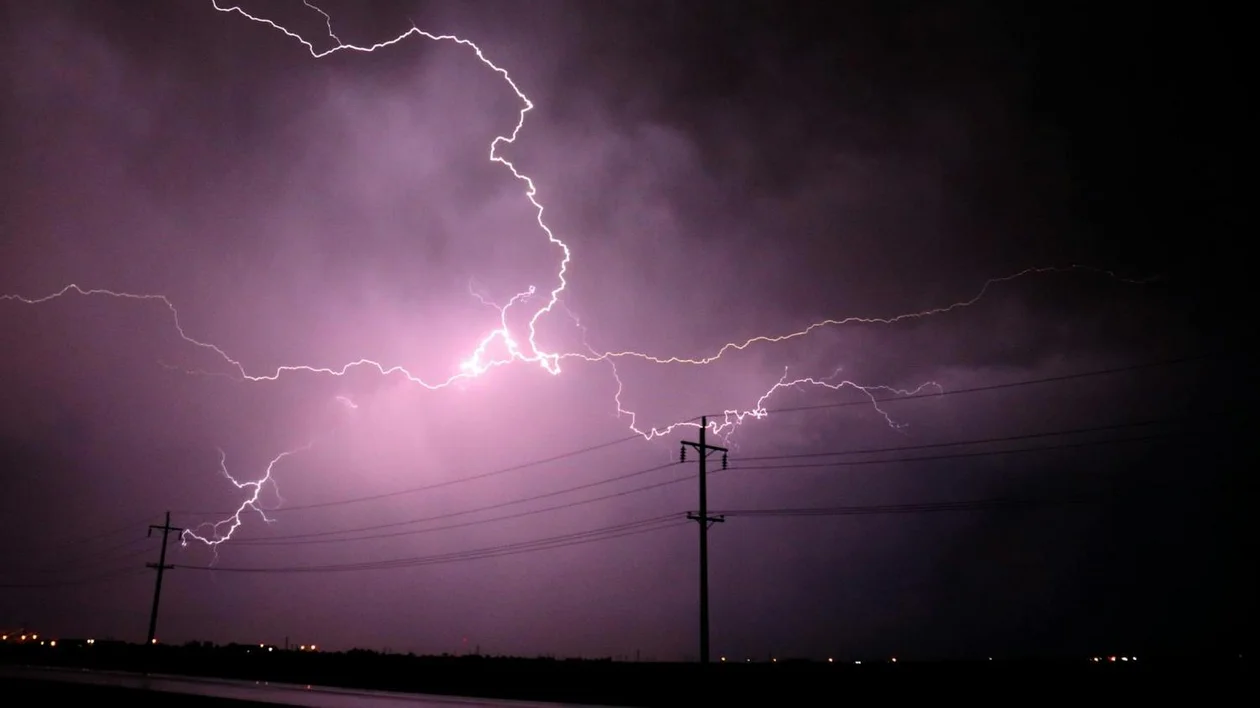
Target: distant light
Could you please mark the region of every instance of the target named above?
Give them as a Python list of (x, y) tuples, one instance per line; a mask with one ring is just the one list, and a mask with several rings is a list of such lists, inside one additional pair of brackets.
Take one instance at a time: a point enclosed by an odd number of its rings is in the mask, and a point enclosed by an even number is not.
[(859, 660), (854, 662), (855, 664), (860, 665), (862, 662)]
[(310, 648), (313, 652), (314, 651), (317, 649), (316, 645), (311, 645)]
[(8, 640), (8, 636), (7, 634), (0, 637), (0, 641), (6, 641)]
[(1137, 661), (1137, 657), (1135, 657), (1137, 656), (1131, 657), (1132, 662), (1133, 661)]
[(50, 646), (52, 647), (56, 647), (57, 643), (56, 640), (52, 640), (51, 642), (50, 640)]
[(723, 662), (724, 662), (727, 660), (726, 657), (722, 656), (724, 657), (720, 657), (720, 661)]
[(1125, 656), (1127, 657), (1121, 657), (1121, 660), (1126, 662), (1129, 661), (1129, 657)]
[(1115, 656), (1110, 656), (1109, 659), (1109, 661), (1114, 662), (1117, 660)]
[(777, 663), (777, 658), (772, 658), (772, 663)]
[(45, 642), (41, 641), (40, 644), (40, 646), (44, 646), (45, 644)]
[(306, 649), (306, 645), (301, 645), (299, 649), (301, 651), (305, 651)]
[(264, 644), (259, 643), (259, 648), (264, 648)]
[(155, 638), (154, 638), (150, 640), (151, 642), (151, 644), (156, 645), (158, 640)]
[(89, 645), (93, 645), (95, 641), (95, 640), (90, 638), (85, 642)]
[(896, 657), (892, 657), (891, 660), (892, 663), (896, 663), (897, 662), (897, 658)]
[(268, 647), (268, 651), (270, 652), (274, 650), (274, 647)]
[(828, 663), (833, 663), (834, 661), (834, 659), (833, 658), (829, 658), (827, 659)]
[(24, 634), (20, 636), (20, 641), (25, 641), (27, 638), (28, 637)]
[(36, 640), (38, 639), (38, 635), (36, 634), (32, 634), (31, 637), (32, 640)]

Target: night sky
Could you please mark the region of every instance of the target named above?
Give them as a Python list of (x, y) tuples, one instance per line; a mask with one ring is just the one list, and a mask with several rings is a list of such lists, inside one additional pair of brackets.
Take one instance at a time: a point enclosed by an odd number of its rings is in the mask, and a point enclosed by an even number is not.
[[(708, 442), (729, 447), (728, 470), (711, 457), (709, 511), (730, 514), (709, 533), (713, 657), (965, 657), (1232, 650), (1253, 635), (1254, 568), (1242, 562), (1243, 366), (1236, 360), (1244, 241), (1233, 169), (1242, 85), (1226, 17), (998, 7), (1002, 3), (324, 2), (339, 41), (370, 46), (415, 28), (473, 41), (533, 103), (516, 141), (497, 150), (534, 183), (546, 226), (571, 250), (565, 274), (520, 180), (487, 153), (495, 136), (511, 136), (523, 102), (469, 46), (415, 36), (369, 54), (342, 50), (317, 59), (295, 38), (207, 1), (13, 2), (0, 9), (0, 372), (0, 628), (29, 627), (47, 635), (144, 640), (159, 542), (145, 533), (169, 509), (174, 523), (220, 544), (170, 542), (158, 640), (316, 643), (324, 648), (696, 659), (697, 642), (696, 454), (677, 465), (680, 440), (696, 440), (698, 415), (712, 415)], [(337, 46), (319, 12), (295, 0), (242, 4), (324, 50)], [(474, 370), (461, 369), (483, 338), (505, 325), (517, 349), (491, 340)], [(239, 524), (214, 527), (255, 493), (272, 524), (247, 508)], [(150, 299), (64, 291), (69, 284)]]

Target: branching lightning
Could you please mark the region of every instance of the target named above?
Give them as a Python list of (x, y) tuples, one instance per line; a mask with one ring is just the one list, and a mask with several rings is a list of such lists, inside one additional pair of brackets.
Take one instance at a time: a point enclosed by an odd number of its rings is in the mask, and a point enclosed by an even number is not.
[[(341, 377), (356, 368), (372, 368), (383, 376), (398, 375), (430, 391), (445, 388), (459, 381), (479, 377), (496, 368), (516, 362), (536, 364), (553, 376), (561, 373), (561, 360), (608, 364), (617, 386), (613, 398), (618, 416), (628, 417), (630, 429), (649, 441), (682, 426), (699, 426), (693, 419), (662, 427), (638, 428), (637, 415), (622, 404), (624, 385), (616, 365), (619, 360), (634, 359), (658, 365), (704, 366), (757, 345), (770, 345), (808, 336), (816, 330), (853, 324), (892, 324), (951, 312), (976, 304), (997, 284), (1036, 274), (1086, 269), (1117, 277), (1109, 272), (1081, 266), (1028, 268), (1017, 273), (988, 280), (972, 297), (941, 307), (889, 317), (848, 317), (818, 321), (801, 329), (777, 335), (763, 335), (721, 345), (710, 354), (696, 358), (665, 356), (636, 351), (599, 352), (586, 343), (585, 328), (561, 300), (572, 256), (570, 247), (547, 226), (534, 182), (500, 152), (515, 142), (533, 105), (508, 72), (488, 59), (477, 44), (454, 35), (429, 33), (414, 26), (391, 39), (367, 46), (345, 43), (333, 32), (331, 16), (305, 0), (304, 5), (324, 18), (331, 46), (322, 50), (297, 33), (268, 18), (256, 16), (236, 5), (221, 5), (218, 0), (211, 0), (215, 11), (235, 14), (273, 29), (300, 43), (316, 60), (341, 51), (371, 53), (415, 37), (457, 45), (472, 51), (480, 62), (499, 75), (521, 102), (517, 121), (509, 134), (496, 136), (489, 145), (489, 159), (507, 169), (523, 186), (523, 194), (535, 210), (535, 220), (548, 242), (560, 252), (554, 284), (542, 297), (534, 285), (510, 298), (500, 306), (469, 284), (469, 295), (499, 312), (498, 325), (478, 340), (454, 373), (428, 381), (400, 366), (389, 366), (365, 357), (336, 367), (296, 364), (278, 366), (272, 373), (252, 373), (221, 346), (192, 337), (185, 329), (176, 306), (165, 294), (138, 294), (71, 284), (50, 295), (32, 298), (15, 295), (0, 295), (0, 300), (36, 305), (69, 295), (96, 296), (157, 303), (166, 308), (181, 339), (214, 354), (228, 367), (229, 372), (190, 371), (194, 373), (225, 375), (248, 382), (274, 381), (286, 373), (303, 372)], [(895, 429), (900, 425), (877, 405), (874, 391), (911, 395), (938, 385), (930, 382), (908, 391), (838, 379), (839, 370), (828, 378), (801, 377), (790, 380), (786, 372), (764, 392), (750, 409), (730, 409), (709, 422), (713, 433), (726, 436), (747, 418), (766, 417), (765, 402), (779, 390), (809, 386), (838, 390), (849, 387), (870, 398), (875, 410)], [(242, 515), (252, 511), (269, 521), (258, 500), (265, 486), (274, 484), (273, 469), (282, 459), (311, 447), (307, 446), (284, 452), (270, 461), (259, 480), (240, 482), (227, 471), (226, 455), (220, 452), (221, 474), (248, 495), (233, 515), (217, 523), (208, 523), (182, 534), (185, 545), (192, 539), (213, 547), (228, 540), (242, 523)], [(583, 333), (584, 352), (560, 352), (547, 349), (538, 342), (537, 327), (540, 320), (558, 309), (573, 319)], [(534, 304), (524, 332), (514, 332), (509, 323), (509, 312)], [(507, 357), (496, 357), (489, 353), (494, 344), (500, 343)], [(337, 397), (349, 409), (358, 408), (349, 398)]]
[[(731, 342), (723, 345), (712, 355), (700, 358), (664, 357), (650, 355), (635, 351), (610, 352), (600, 355), (597, 359), (633, 357), (659, 364), (682, 364), (703, 365), (713, 363), (729, 352), (742, 351), (755, 344), (775, 344), (803, 337), (821, 328), (855, 324), (880, 324), (887, 325), (944, 314), (971, 306), (979, 302), (993, 286), (1031, 275), (1079, 270), (1086, 270), (1107, 275), (1118, 280), (1135, 283), (1145, 282), (1120, 278), (1113, 272), (1081, 265), (1063, 266), (1030, 267), (1012, 274), (987, 280), (973, 297), (943, 306), (916, 312), (905, 313), (890, 317), (867, 317), (851, 316), (840, 319), (827, 319), (816, 322), (796, 331), (780, 335), (762, 335), (753, 337), (741, 342)], [(572, 356), (589, 360), (585, 355), (573, 354)]]
[(240, 482), (228, 471), (225, 452), (220, 449), (220, 473), (238, 489), (248, 490), (248, 496), (230, 517), (215, 523), (205, 523), (195, 529), (184, 530), (181, 534), (181, 541), (186, 547), (190, 539), (200, 541), (209, 546), (214, 547), (230, 539), (243, 522), (242, 515), (253, 510), (266, 522), (272, 522), (260, 504), (260, 497), (265, 487), (269, 482), (279, 497), (279, 492), (272, 475), (274, 467), (285, 458), (310, 448), (312, 443), (280, 453), (269, 462), (262, 477), (253, 481)]
[[(514, 164), (500, 154), (501, 146), (515, 143), (528, 113), (534, 106), (507, 71), (487, 58), (480, 47), (471, 41), (454, 35), (437, 35), (414, 26), (392, 39), (367, 46), (343, 43), (332, 30), (332, 21), (328, 14), (304, 0), (304, 4), (324, 17), (329, 37), (336, 44), (320, 52), (310, 41), (269, 19), (253, 15), (238, 6), (223, 6), (212, 0), (213, 7), (220, 12), (236, 13), (252, 21), (266, 25), (301, 43), (315, 59), (319, 59), (340, 51), (373, 52), (396, 44), (416, 35), (437, 42), (451, 42), (471, 49), (484, 65), (502, 77), (521, 103), (518, 119), (510, 134), (497, 136), (490, 143), (489, 159), (507, 168), (513, 176), (525, 186), (524, 194), (535, 210), (535, 220), (551, 244), (559, 248), (562, 254), (558, 268), (557, 283), (550, 292), (547, 301), (532, 314), (528, 323), (527, 348), (524, 352), (506, 322), (508, 311), (515, 305), (532, 297), (536, 290), (533, 286), (509, 300), (500, 310), (502, 325), (485, 336), (471, 354), (460, 366), (460, 373), (435, 386), (426, 384), (407, 373), (416, 382), (434, 388), (448, 385), (459, 379), (479, 376), (492, 368), (518, 360), (536, 363), (550, 373), (558, 375), (560, 355), (542, 350), (536, 342), (538, 320), (554, 308), (567, 284), (565, 277), (571, 257), (570, 247), (557, 237), (543, 220), (544, 207), (537, 199), (537, 189), (532, 179), (518, 171)], [(496, 340), (502, 342), (509, 354), (507, 361), (488, 358), (487, 350)], [(356, 363), (363, 364), (378, 364), (364, 360)]]

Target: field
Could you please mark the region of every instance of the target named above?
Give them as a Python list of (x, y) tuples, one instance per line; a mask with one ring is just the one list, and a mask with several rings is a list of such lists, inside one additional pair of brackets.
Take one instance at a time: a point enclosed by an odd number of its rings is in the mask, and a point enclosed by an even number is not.
[[(362, 689), (583, 704), (653, 707), (720, 701), (784, 705), (809, 705), (860, 696), (942, 698), (950, 694), (970, 700), (1008, 701), (1019, 695), (1066, 698), (1114, 696), (1128, 701), (1138, 696), (1224, 697), (1239, 686), (1248, 666), (1238, 657), (1190, 660), (1146, 659), (1137, 662), (1043, 661), (852, 663), (796, 662), (731, 663), (710, 665), (473, 657), (422, 657), (361, 652), (331, 653), (290, 651), (255, 647), (149, 647), (99, 644), (94, 646), (2, 647), (0, 661), (9, 666), (56, 666), (173, 675), (212, 677)], [(103, 701), (115, 689), (74, 687), (39, 690), (58, 691), (100, 693)], [(125, 699), (134, 706), (144, 696)]]

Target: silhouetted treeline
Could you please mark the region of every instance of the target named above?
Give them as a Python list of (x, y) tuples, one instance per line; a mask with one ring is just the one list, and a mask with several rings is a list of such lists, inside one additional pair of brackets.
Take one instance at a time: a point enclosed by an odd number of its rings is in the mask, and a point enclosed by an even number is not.
[(1148, 696), (1177, 687), (1200, 699), (1231, 690), (1246, 669), (1238, 655), (1170, 660), (1146, 658), (1136, 662), (1092, 662), (1087, 658), (1061, 662), (841, 663), (790, 661), (751, 663), (684, 664), (459, 656), (415, 656), (360, 650), (339, 653), (286, 650), (275, 646), (194, 644), (149, 646), (99, 641), (92, 643), (60, 640), (57, 646), (0, 645), (0, 662), (12, 665), (55, 666), (267, 681), (278, 683), (527, 700), (651, 707), (722, 701), (768, 705), (813, 705), (853, 698), (853, 691), (877, 690), (880, 697), (956, 694), (961, 698), (1013, 698), (1011, 692), (1068, 695), (1084, 689), (1097, 699), (1100, 691), (1115, 691), (1115, 698), (1133, 699), (1135, 691)]

